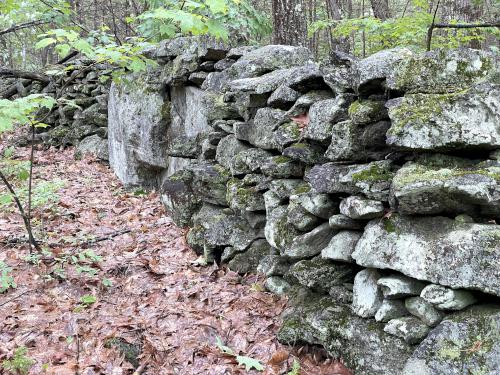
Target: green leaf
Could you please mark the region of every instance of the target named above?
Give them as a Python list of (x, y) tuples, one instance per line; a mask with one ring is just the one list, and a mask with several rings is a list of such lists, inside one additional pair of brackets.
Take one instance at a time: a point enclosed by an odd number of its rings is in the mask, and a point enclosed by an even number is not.
[(264, 366), (257, 360), (253, 358), (245, 356), (236, 356), (237, 361), (240, 366), (244, 366), (247, 371), (254, 369), (258, 371), (262, 371), (264, 370)]
[(205, 4), (209, 7), (210, 11), (215, 14), (219, 13), (223, 14), (227, 13), (228, 9), (228, 6), (226, 0), (205, 0)]
[(13, 201), (13, 196), (9, 193), (5, 193), (7, 194), (1, 194), (0, 197), (0, 206), (5, 206), (9, 204)]
[(94, 304), (97, 300), (95, 296), (91, 295), (85, 295), (80, 298), (80, 302), (85, 305), (89, 305)]
[(232, 349), (227, 346), (225, 346), (223, 342), (219, 336), (217, 336), (216, 339), (216, 345), (220, 351), (221, 350), (224, 353), (230, 355), (234, 355), (234, 353)]
[(52, 38), (44, 38), (37, 42), (35, 46), (36, 49), (41, 49), (53, 44), (56, 43), (56, 39)]

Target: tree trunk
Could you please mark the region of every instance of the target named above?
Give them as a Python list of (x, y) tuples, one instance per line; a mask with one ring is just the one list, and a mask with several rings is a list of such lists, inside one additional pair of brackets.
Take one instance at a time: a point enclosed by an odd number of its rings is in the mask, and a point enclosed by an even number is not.
[(372, 8), (375, 17), (384, 20), (391, 17), (388, 1), (389, 0), (371, 0)]
[(299, 46), (307, 46), (307, 18), (303, 4), (303, 0), (273, 0), (272, 6), (273, 26), (273, 31), (272, 40), (274, 44), (281, 44)]

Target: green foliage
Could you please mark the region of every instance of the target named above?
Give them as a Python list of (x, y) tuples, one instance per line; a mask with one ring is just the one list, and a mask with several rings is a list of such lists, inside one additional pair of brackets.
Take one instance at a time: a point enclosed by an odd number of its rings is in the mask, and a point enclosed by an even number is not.
[(0, 261), (0, 293), (5, 293), (8, 289), (12, 288), (16, 288), (17, 286), (13, 278), (10, 273), (13, 270), (2, 261)]
[(91, 295), (85, 295), (80, 298), (80, 302), (82, 305), (89, 306), (95, 303), (96, 303), (97, 299), (95, 296)]
[(301, 368), (300, 364), (298, 360), (294, 359), (294, 360), (291, 371), (290, 372), (289, 371), (287, 375), (300, 375), (300, 372)]
[(2, 365), (3, 369), (14, 374), (19, 374), (23, 375), (28, 374), (29, 370), (35, 363), (35, 361), (27, 356), (28, 350), (26, 347), (22, 346), (16, 349), (12, 358), (8, 360), (3, 360)]
[(227, 40), (233, 32), (237, 31), (238, 37), (248, 41), (253, 37), (257, 37), (269, 34), (271, 30), (269, 20), (259, 12), (246, 0), (223, 0), (189, 1), (181, 2), (174, 0), (150, 0), (151, 10), (144, 13), (138, 17), (139, 25), (138, 29), (145, 37), (157, 40), (174, 37), (180, 35), (209, 35), (218, 39)]
[(236, 360), (240, 366), (244, 366), (247, 371), (254, 369), (258, 371), (263, 371), (264, 367), (261, 362), (253, 358), (247, 356), (243, 356), (235, 354), (234, 351), (223, 343), (220, 337), (216, 337), (216, 345), (219, 350), (223, 353), (227, 355), (235, 357)]
[(56, 100), (48, 95), (40, 94), (34, 94), (13, 100), (0, 99), (0, 133), (12, 130), (15, 123), (16, 124), (32, 124), (36, 126), (37, 124), (34, 118), (36, 112), (42, 109), (51, 110), (56, 103)]

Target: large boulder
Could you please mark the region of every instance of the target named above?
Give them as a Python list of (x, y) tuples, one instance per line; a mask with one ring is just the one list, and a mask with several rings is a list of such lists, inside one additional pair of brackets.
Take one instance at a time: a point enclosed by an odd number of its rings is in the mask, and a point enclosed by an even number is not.
[(474, 307), (466, 311), (446, 317), (427, 337), (418, 347), (408, 360), (401, 374), (406, 375), (439, 375), (486, 374), (491, 375), (500, 373), (500, 307), (496, 305)]
[(417, 161), (408, 163), (398, 170), (393, 180), (391, 191), (393, 208), (397, 208), (399, 212), (406, 214), (419, 214), (428, 215), (444, 213), (449, 214), (467, 213), (474, 215), (481, 214), (492, 217), (500, 217), (500, 162), (488, 161), (480, 163), (467, 159), (434, 155), (429, 157), (421, 157)]
[(414, 55), (402, 60), (393, 70), (387, 79), (387, 86), (391, 89), (399, 91), (415, 93), (443, 93), (459, 91), (467, 88), (474, 84), (495, 78), (499, 73), (500, 62), (498, 57), (488, 52), (465, 48), (454, 50), (436, 50), (422, 54)]
[(387, 134), (387, 144), (406, 150), (431, 151), (455, 151), (463, 149), (494, 149), (500, 147), (500, 86), (485, 83), (460, 92), (447, 94), (408, 94), (401, 98), (390, 100), (387, 104), (392, 125)]
[(397, 270), (416, 279), (425, 280), (456, 288), (475, 289), (500, 296), (500, 267), (498, 267), (498, 257), (500, 250), (500, 226), (493, 224), (462, 223), (443, 217), (410, 217), (393, 214), (390, 218), (373, 220), (367, 226), (352, 255), (358, 264), (367, 267)]

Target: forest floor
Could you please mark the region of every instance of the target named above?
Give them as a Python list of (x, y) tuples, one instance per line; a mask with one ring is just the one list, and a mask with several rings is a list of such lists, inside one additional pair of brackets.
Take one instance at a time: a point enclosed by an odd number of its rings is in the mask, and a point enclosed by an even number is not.
[[(125, 190), (107, 166), (91, 158), (75, 160), (72, 149), (61, 150), (49, 149), (36, 153), (35, 182), (60, 180), (57, 193), (46, 193), (52, 202), (34, 210), (36, 233), (45, 249), (42, 255), (30, 255), (21, 219), (17, 212), (0, 208), (0, 258), (11, 270), (4, 269), (4, 275), (13, 275), (16, 286), (0, 294), (0, 366), (0, 373), (8, 373), (4, 361), (12, 358), (17, 348), (26, 347), (28, 352), (20, 358), (31, 362), (30, 374), (114, 374), (168, 374), (346, 374), (345, 368), (339, 363), (327, 358), (324, 351), (310, 347), (289, 348), (278, 343), (275, 336), (287, 301), (264, 291), (261, 278), (255, 275), (240, 276), (223, 266), (211, 265), (202, 267), (196, 263), (197, 255), (185, 244), (185, 229), (177, 228), (164, 211), (157, 194)], [(259, 360), (265, 371), (248, 370), (238, 363), (235, 356), (225, 353), (221, 342), (236, 354)], [(16, 158), (26, 159), (29, 151), (21, 149)], [(300, 363), (300, 371), (292, 372), (294, 362)]]

